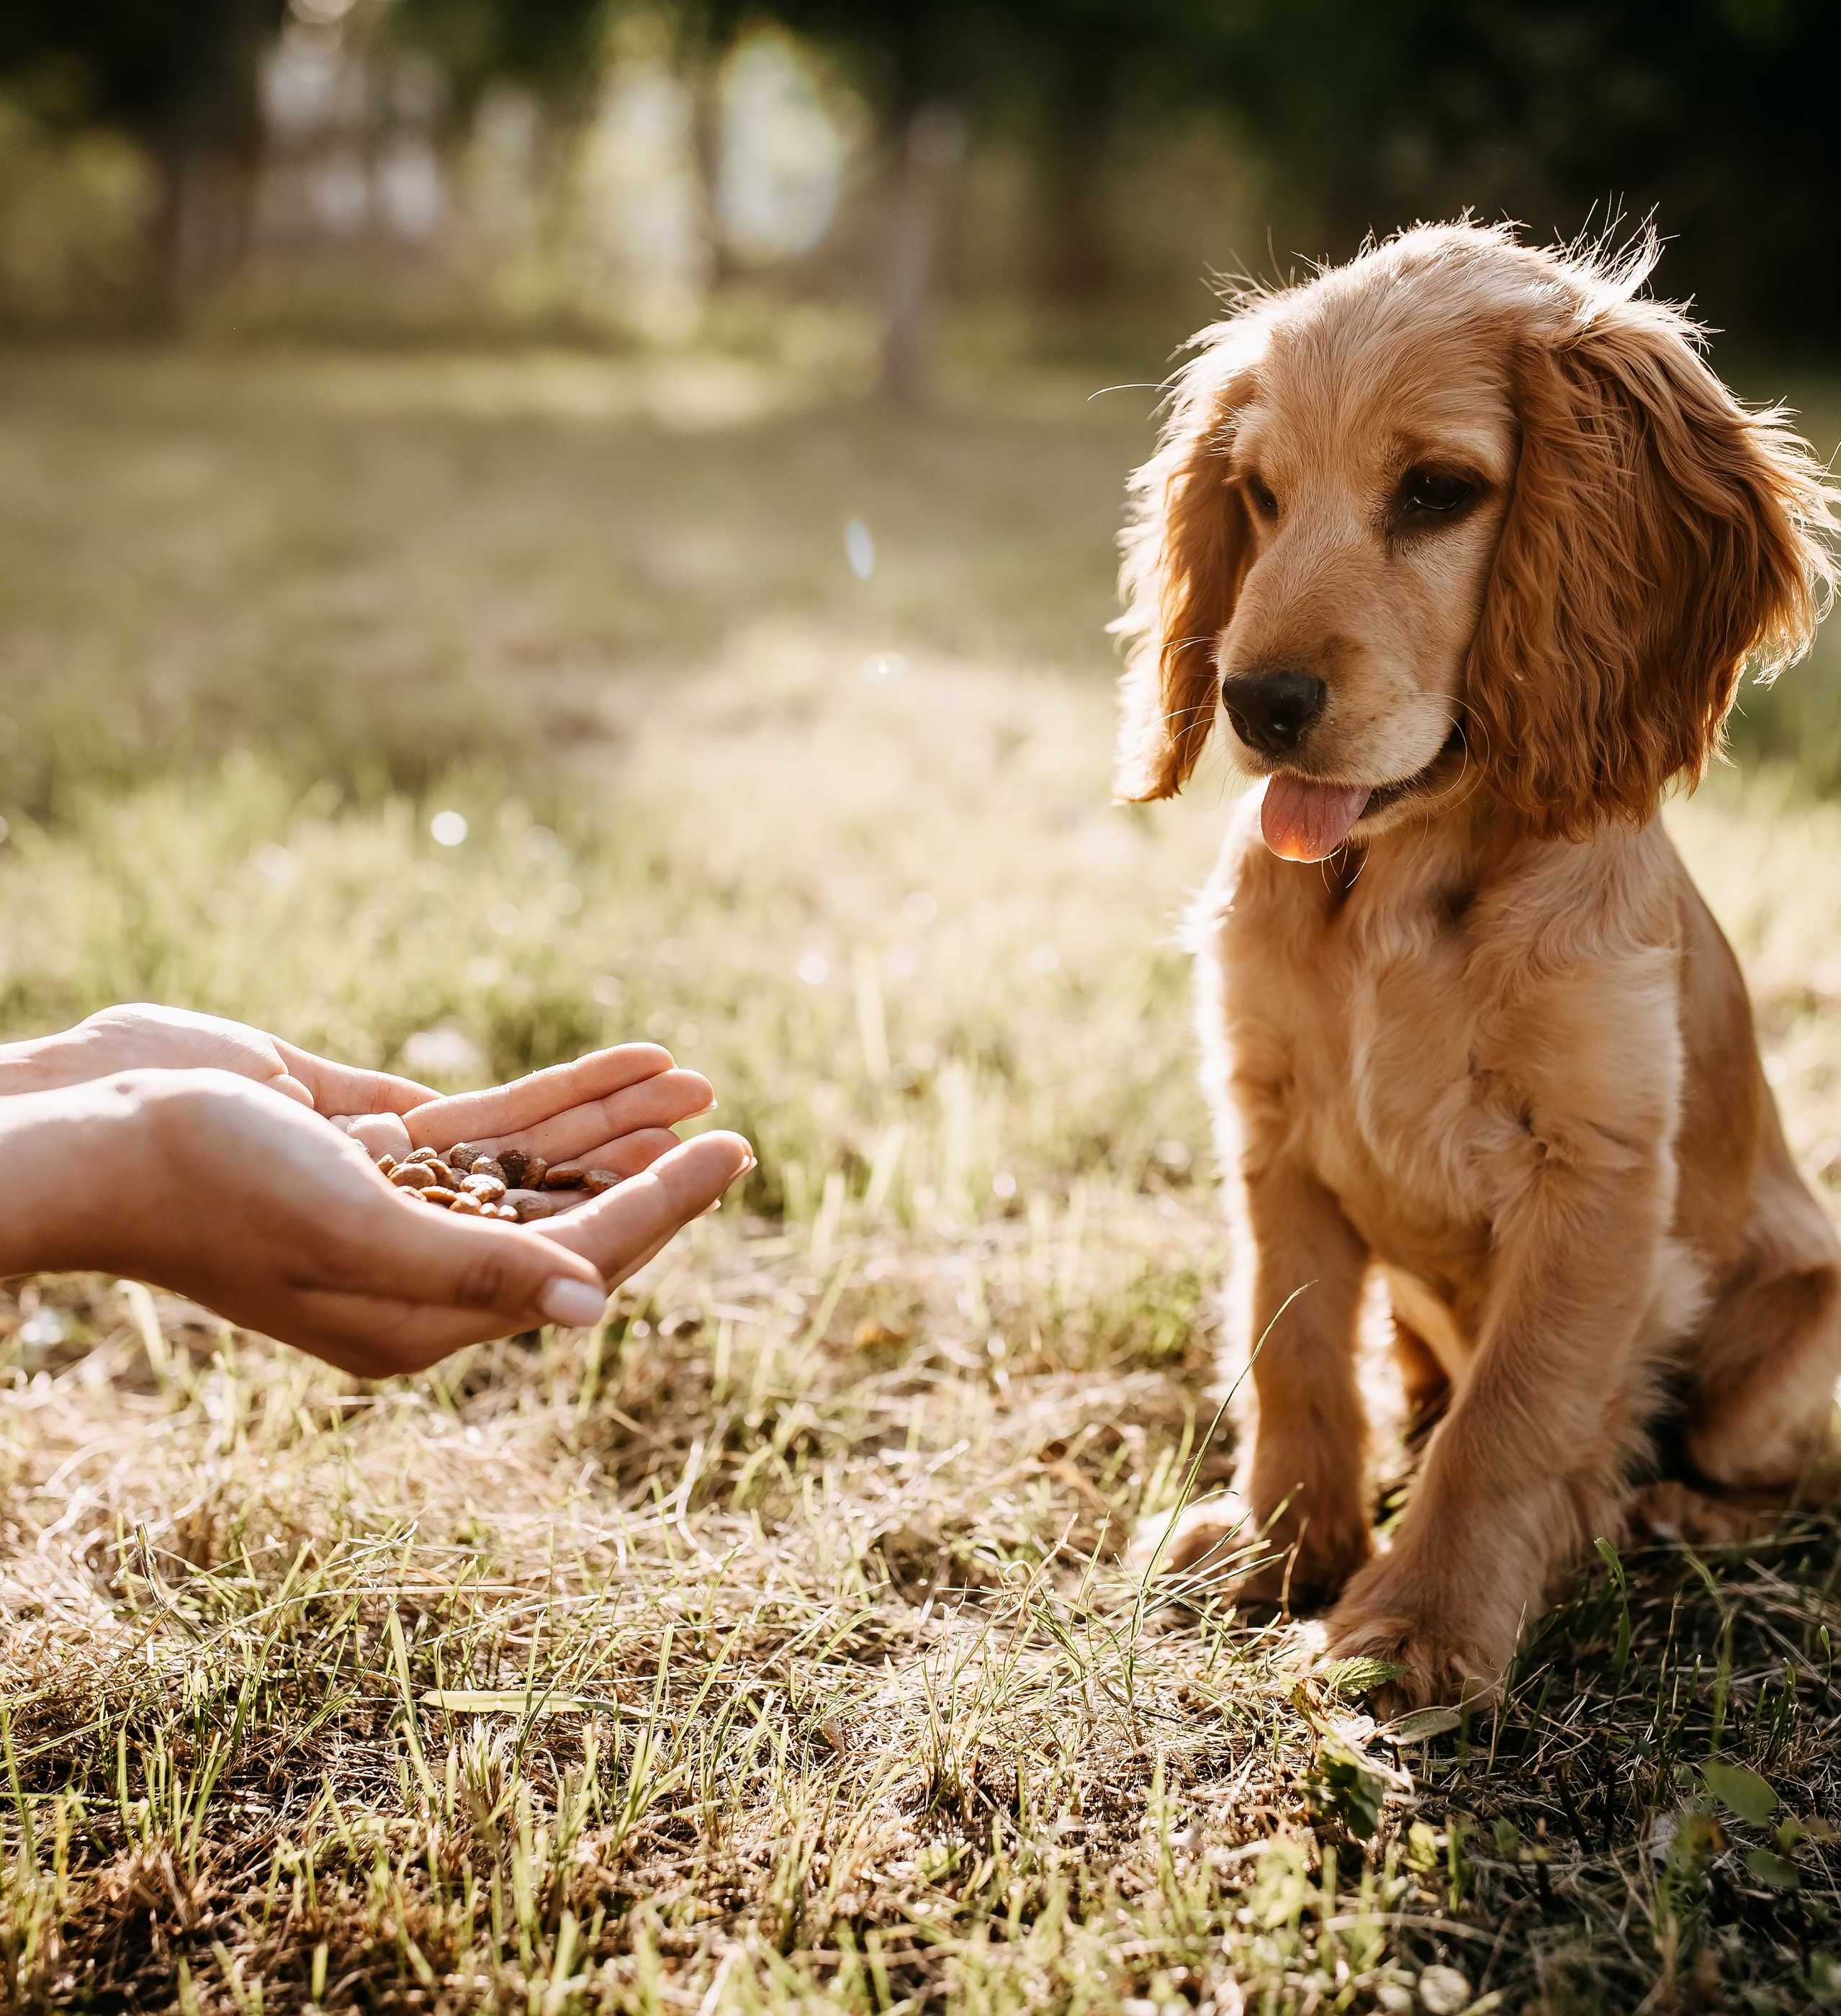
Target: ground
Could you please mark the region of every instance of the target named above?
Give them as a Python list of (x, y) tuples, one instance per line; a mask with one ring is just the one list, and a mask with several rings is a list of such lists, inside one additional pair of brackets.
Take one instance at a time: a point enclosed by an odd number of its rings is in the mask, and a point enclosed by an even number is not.
[[(1175, 924), (1220, 830), (1220, 772), (1173, 808), (1108, 805), (1110, 543), (1123, 472), (1145, 446), (1150, 395), (1060, 375), (961, 386), (928, 418), (881, 417), (746, 362), (228, 355), (0, 358), (0, 1035), (57, 1025), (109, 1000), (152, 997), (236, 1014), (337, 1053), (458, 1081), (643, 1034), (708, 1071), (762, 1161), (747, 1191), (658, 1262), (597, 1334), (545, 1333), (464, 1353), (429, 1377), (367, 1388), (146, 1290), (105, 1280), (14, 1283), (0, 1298), (0, 2000), (22, 2009), (1021, 2010), (1804, 2009), (1841, 1999), (1835, 1528), (1804, 1520), (1748, 1557), (1655, 1546), (1598, 1561), (1526, 1652), (1502, 1714), (1380, 1741), (1362, 1714), (1363, 1674), (1313, 1671), (1309, 1629), (1161, 1614), (1120, 1556), (1133, 1523), (1225, 1473), (1209, 1367), (1220, 1249)], [(1746, 963), (1793, 1146), (1828, 1196), (1841, 1182), (1841, 809), (1828, 808), (1841, 650), (1745, 720), (1744, 768), (1670, 816)]]

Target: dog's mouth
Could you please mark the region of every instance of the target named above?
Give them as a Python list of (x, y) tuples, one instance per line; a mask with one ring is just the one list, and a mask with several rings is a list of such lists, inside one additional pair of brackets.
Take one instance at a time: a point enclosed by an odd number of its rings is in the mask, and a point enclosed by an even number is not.
[(1343, 847), (1360, 823), (1443, 781), (1462, 752), (1462, 736), (1456, 726), (1431, 761), (1409, 776), (1377, 786), (1350, 786), (1323, 782), (1289, 772), (1276, 772), (1268, 779), (1261, 809), (1262, 834), (1269, 849), (1284, 859), (1305, 862), (1321, 862)]

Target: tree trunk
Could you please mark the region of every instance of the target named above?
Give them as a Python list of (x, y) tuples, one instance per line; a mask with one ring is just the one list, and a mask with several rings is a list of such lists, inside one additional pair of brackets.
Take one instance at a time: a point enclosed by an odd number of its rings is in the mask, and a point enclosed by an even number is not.
[(722, 52), (704, 51), (685, 67), (684, 83), (689, 99), (696, 215), (703, 285), (709, 293), (719, 293), (735, 279), (737, 269), (722, 215), (720, 197), (725, 130)]
[(929, 383), (939, 242), (953, 176), (965, 148), (964, 118), (954, 107), (939, 103), (922, 103), (910, 113), (899, 135), (887, 243), (880, 387), (884, 398), (910, 407), (924, 403)]
[(264, 135), (259, 99), (259, 67), (269, 31), (267, 15), (258, 0), (246, 0), (232, 31), (188, 90), (142, 128), (140, 136), (153, 160), (158, 187), (149, 229), (145, 317), (151, 327), (167, 330), (181, 322), (188, 304), (198, 293), (232, 276), (250, 251), (257, 182), (262, 164)]
[(1050, 106), (1039, 174), (1039, 281), (1047, 298), (1060, 306), (1085, 309), (1102, 301), (1115, 282), (1116, 265), (1104, 215), (1105, 153), (1116, 110), (1117, 69), (1108, 52), (1068, 71)]
[(193, 151), (178, 121), (149, 139), (148, 150), (153, 162), (156, 181), (154, 202), (149, 221), (144, 272), (139, 286), (139, 318), (151, 331), (164, 334), (177, 325), (184, 293), (184, 271), (189, 231)]

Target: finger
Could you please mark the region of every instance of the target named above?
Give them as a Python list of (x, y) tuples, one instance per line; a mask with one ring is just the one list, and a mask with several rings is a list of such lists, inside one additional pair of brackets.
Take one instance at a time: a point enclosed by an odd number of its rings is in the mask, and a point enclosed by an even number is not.
[(598, 1193), (582, 1187), (536, 1190), (521, 1189), (508, 1191), (506, 1201), (515, 1208), (520, 1222), (529, 1223), (555, 1216), (586, 1202)]
[(637, 1042), (602, 1050), (501, 1085), (440, 1100), (412, 1118), (410, 1129), (418, 1146), (447, 1147), (461, 1141), (500, 1140), (536, 1126), (560, 1112), (600, 1100), (673, 1068), (671, 1053), (657, 1045)]
[(499, 1138), (498, 1146), (518, 1146), (552, 1162), (578, 1161), (585, 1151), (642, 1131), (665, 1129), (712, 1110), (715, 1096), (708, 1080), (696, 1071), (671, 1069), (608, 1096), (554, 1114), (539, 1124)]
[(358, 1142), (375, 1162), (387, 1154), (400, 1161), (411, 1151), (407, 1129), (400, 1114), (366, 1114), (346, 1116), (332, 1116), (333, 1123)]
[[(622, 1279), (629, 1281), (668, 1247), (677, 1234), (676, 1229), (656, 1240), (650, 1247), (633, 1258), (625, 1269)], [(719, 1207), (712, 1203), (699, 1216), (707, 1216)]]
[(751, 1147), (740, 1135), (714, 1132), (682, 1144), (648, 1170), (579, 1209), (534, 1227), (542, 1238), (589, 1258), (611, 1286), (622, 1280), (755, 1165)]
[(292, 1075), (283, 1075), (265, 1081), (269, 1088), (310, 1108), (313, 1108), (315, 1103), (312, 1093), (307, 1085)]
[(391, 1113), (402, 1114), (439, 1097), (432, 1089), (401, 1077), (340, 1064), (317, 1056), (278, 1039), (274, 1046), (294, 1078), (308, 1088), (314, 1103), (322, 1113), (348, 1115)]
[(666, 1129), (644, 1129), (614, 1140), (600, 1142), (590, 1150), (555, 1159), (552, 1165), (555, 1168), (571, 1165), (611, 1171), (624, 1179), (639, 1174), (680, 1145), (677, 1136)]
[(299, 1295), (296, 1305), (278, 1323), (271, 1319), (264, 1333), (300, 1348), (356, 1377), (377, 1379), (422, 1371), (457, 1350), (506, 1333), (517, 1326), (477, 1312), (440, 1309), (384, 1297), (311, 1290)]
[(605, 1291), (591, 1258), (575, 1251), (563, 1252), (523, 1226), (457, 1215), (417, 1202), (380, 1183), (378, 1196), (330, 1233), (328, 1261), (314, 1287), (492, 1318), (477, 1331), (484, 1337), (546, 1322), (582, 1324), (595, 1321), (604, 1305)]

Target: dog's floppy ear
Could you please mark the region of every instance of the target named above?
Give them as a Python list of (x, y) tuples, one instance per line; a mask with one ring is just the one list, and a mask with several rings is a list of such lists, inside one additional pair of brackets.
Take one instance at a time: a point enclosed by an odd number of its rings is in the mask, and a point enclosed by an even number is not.
[(1250, 530), (1243, 493), (1230, 479), (1231, 430), (1235, 410), (1250, 388), (1251, 358), (1259, 340), (1244, 319), (1204, 333), (1197, 356), (1178, 377), (1158, 452), (1131, 478), (1132, 510), (1122, 539), (1121, 592), (1126, 610), (1111, 628), (1128, 641), (1114, 788), (1119, 798), (1140, 801), (1173, 796), (1191, 773), (1212, 725), (1219, 695), (1216, 645), (1230, 618), (1248, 560)]
[(1809, 449), (1777, 412), (1747, 412), (1701, 359), (1695, 325), (1663, 304), (1633, 298), (1635, 272), (1582, 291), (1577, 308), (1558, 331), (1522, 333), (1513, 364), (1521, 435), (1519, 464), (1472, 656), (1466, 690), (1470, 748), (1501, 795), (1537, 833), (1578, 838), (1609, 817), (1642, 823), (1676, 776), (1696, 781), (1720, 744), (1724, 722), (1748, 661), (1768, 673), (1805, 649), (1832, 581), (1830, 491)]

